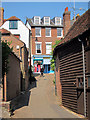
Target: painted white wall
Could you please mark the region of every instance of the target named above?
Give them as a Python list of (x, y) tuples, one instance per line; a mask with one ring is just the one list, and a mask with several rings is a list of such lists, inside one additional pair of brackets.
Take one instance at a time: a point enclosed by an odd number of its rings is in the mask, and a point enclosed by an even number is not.
[(27, 21), (26, 25), (31, 31), (31, 27), (29, 23)]
[(20, 40), (21, 40), (25, 43), (27, 48), (29, 48), (29, 30), (24, 24), (22, 21), (18, 21), (18, 29), (9, 29), (9, 21), (6, 21), (0, 28), (2, 28), (6, 29), (12, 33), (13, 34), (20, 34)]

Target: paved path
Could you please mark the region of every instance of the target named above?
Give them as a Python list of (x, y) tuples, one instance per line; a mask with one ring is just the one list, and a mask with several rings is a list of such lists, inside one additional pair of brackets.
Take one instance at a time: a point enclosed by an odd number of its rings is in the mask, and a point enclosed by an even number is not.
[(14, 114), (13, 118), (77, 118), (79, 117), (74, 114), (66, 110), (62, 107), (59, 105), (59, 101), (58, 100), (56, 95), (55, 97), (54, 87), (53, 83), (54, 75), (52, 74), (46, 74), (44, 77), (36, 76), (37, 81), (36, 86), (36, 88), (34, 83), (33, 82), (33, 87), (30, 91), (29, 101), (28, 102), (28, 106), (24, 106), (20, 108), (15, 111), (15, 116)]

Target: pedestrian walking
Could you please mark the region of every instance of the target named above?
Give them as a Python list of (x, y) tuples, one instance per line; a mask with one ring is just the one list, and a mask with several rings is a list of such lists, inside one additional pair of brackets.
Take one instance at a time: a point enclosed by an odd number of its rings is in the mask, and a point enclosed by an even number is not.
[(41, 71), (41, 76), (43, 76), (44, 68), (42, 66), (40, 73)]

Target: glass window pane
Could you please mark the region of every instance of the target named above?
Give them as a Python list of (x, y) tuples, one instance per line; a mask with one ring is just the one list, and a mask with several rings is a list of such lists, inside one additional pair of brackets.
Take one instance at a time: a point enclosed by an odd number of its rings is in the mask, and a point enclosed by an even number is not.
[(35, 24), (39, 24), (39, 17), (35, 17)]
[(35, 32), (36, 36), (41, 36), (40, 33), (41, 29), (39, 28), (35, 28)]
[(46, 36), (50, 36), (51, 29), (50, 28), (46, 28)]
[(36, 44), (36, 53), (41, 53), (41, 44)]
[(51, 49), (52, 51), (51, 45), (52, 44), (46, 44), (46, 54), (51, 54)]
[(49, 24), (49, 20), (50, 18), (49, 17), (45, 17), (45, 24)]
[(62, 36), (62, 28), (58, 28), (57, 31), (57, 36)]
[(9, 28), (12, 29), (17, 29), (17, 21), (9, 21)]
[(90, 87), (90, 75), (88, 78), (88, 87)]

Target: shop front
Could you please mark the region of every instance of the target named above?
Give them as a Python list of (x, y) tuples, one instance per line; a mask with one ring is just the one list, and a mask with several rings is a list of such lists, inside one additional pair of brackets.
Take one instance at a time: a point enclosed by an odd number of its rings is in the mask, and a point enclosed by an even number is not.
[(49, 58), (45, 59), (47, 58), (43, 58), (43, 63), (44, 69), (44, 73), (50, 73), (50, 60), (52, 59)]
[(40, 73), (41, 69), (41, 65), (43, 65), (43, 59), (35, 59), (33, 60), (34, 68), (34, 72), (36, 73)]
[(51, 62), (50, 63), (52, 56), (48, 55), (34, 55), (33, 58), (33, 69), (34, 67), (33, 72), (36, 73), (40, 73), (42, 65), (44, 69), (44, 73), (54, 73), (54, 71), (52, 71), (50, 66)]

